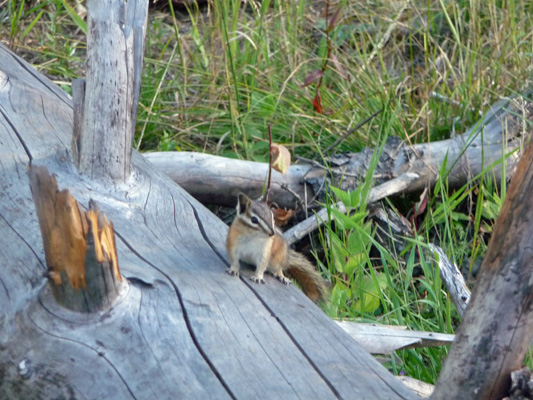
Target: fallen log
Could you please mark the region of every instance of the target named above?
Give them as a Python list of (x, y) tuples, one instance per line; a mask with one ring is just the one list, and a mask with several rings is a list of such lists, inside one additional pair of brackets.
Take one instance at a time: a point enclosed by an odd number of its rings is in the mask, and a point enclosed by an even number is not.
[[(533, 117), (533, 103), (530, 99), (531, 89), (520, 95), (502, 99), (495, 103), (481, 120), (461, 135), (454, 135), (449, 139), (436, 142), (408, 145), (396, 138), (390, 138), (385, 145), (374, 175), (376, 185), (409, 173), (419, 176), (404, 191), (415, 192), (435, 183), (442, 168), (442, 164), (446, 161), (445, 171), (450, 187), (460, 187), (486, 171), (498, 185), (504, 172), (506, 179), (510, 179), (520, 157), (520, 147), (529, 136), (526, 121)], [(231, 159), (199, 153), (181, 152), (155, 152), (143, 154), (158, 170), (163, 172), (204, 204), (233, 206), (238, 192), (244, 192), (253, 197), (259, 197), (265, 185), (269, 165), (262, 163)], [(368, 148), (361, 152), (335, 155), (326, 159), (330, 165), (306, 164), (292, 165), (285, 176), (275, 171), (272, 176), (271, 199), (283, 207), (293, 208), (297, 205), (313, 206), (313, 199), (324, 198), (325, 180), (345, 190), (354, 190), (363, 181), (375, 150)]]
[[(269, 168), (268, 163), (263, 163), (233, 159), (201, 153), (185, 152), (151, 152), (142, 154), (158, 170), (162, 172), (182, 187), (195, 198), (204, 204), (228, 206), (234, 207), (238, 193), (243, 192), (253, 198), (259, 198), (265, 186)], [(295, 208), (299, 199), (311, 199), (315, 196), (311, 186), (306, 187), (304, 178), (311, 169), (311, 165), (291, 165), (288, 172), (284, 175), (274, 170), (272, 174), (270, 198), (282, 207)]]
[[(228, 227), (136, 152), (131, 152), (131, 168), (127, 168), (128, 154), (112, 167), (105, 161), (97, 173), (90, 162), (85, 170), (74, 153), (91, 150), (75, 135), (73, 152), (73, 106), (69, 96), (0, 44), (0, 288), (0, 393), (7, 398), (162, 398), (286, 398), (333, 399), (354, 397), (369, 399), (415, 399), (414, 395), (296, 288), (288, 287), (266, 276), (266, 285), (253, 284), (244, 276), (238, 280), (225, 274), (227, 263), (224, 243)], [(61, 191), (67, 189), (79, 206), (69, 199), (67, 208), (59, 207), (68, 215), (85, 213), (93, 199), (113, 224), (120, 275), (128, 282), (110, 302), (78, 312), (67, 307), (52, 294), (48, 283), (55, 278), (47, 261), (27, 171), (30, 162), (33, 168), (46, 167)], [(92, 6), (107, 7), (111, 23), (116, 23), (120, 35), (132, 33), (126, 22), (133, 11), (141, 11), (143, 6), (135, 0), (130, 0), (118, 10), (112, 8), (120, 2), (88, 1), (89, 19)], [(113, 132), (124, 135), (130, 124), (123, 124)], [(116, 89), (131, 96), (133, 90)], [(132, 119), (132, 109), (125, 109)]]

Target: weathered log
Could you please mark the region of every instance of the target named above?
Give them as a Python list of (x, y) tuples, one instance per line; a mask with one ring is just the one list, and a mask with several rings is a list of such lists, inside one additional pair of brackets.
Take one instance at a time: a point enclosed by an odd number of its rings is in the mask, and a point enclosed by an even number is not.
[(501, 399), (509, 389), (511, 372), (520, 368), (533, 335), (533, 253), (531, 243), (533, 233), (533, 143), (530, 143), (521, 159), (510, 185), (500, 215), (497, 219), (489, 246), (480, 268), (480, 274), (470, 302), (438, 381), (433, 395), (433, 399)]
[[(253, 198), (257, 198), (261, 196), (267, 180), (269, 164), (265, 163), (232, 159), (207, 154), (187, 152), (154, 152), (143, 154), (156, 168), (177, 183), (198, 200), (204, 204), (221, 205), (233, 207), (238, 194), (242, 192)], [(272, 174), (270, 194), (270, 198), (281, 206), (293, 208), (297, 206), (298, 198), (310, 201), (314, 196), (311, 186), (305, 189), (304, 178), (311, 168), (311, 165), (291, 165), (288, 172), (284, 175), (274, 170)]]
[[(384, 148), (374, 176), (377, 185), (410, 172), (419, 176), (406, 188), (405, 192), (414, 192), (434, 184), (442, 168), (442, 164), (446, 161), (445, 171), (450, 187), (459, 187), (485, 171), (490, 171), (490, 177), (498, 184), (504, 171), (507, 178), (511, 177), (521, 154), (517, 151), (529, 136), (526, 121), (533, 117), (533, 102), (529, 99), (531, 89), (522, 95), (496, 102), (481, 120), (464, 133), (442, 141), (411, 145), (407, 145), (396, 138), (390, 138)], [(253, 197), (259, 197), (265, 184), (268, 171), (268, 164), (226, 158), (197, 153), (180, 152), (144, 153), (147, 159), (196, 198), (205, 204), (233, 206), (237, 194), (242, 191)], [(360, 153), (350, 153), (333, 156), (327, 159), (331, 165), (332, 176), (328, 175), (330, 169), (311, 164), (292, 165), (286, 175), (273, 172), (270, 198), (281, 206), (293, 208), (299, 200), (307, 206), (312, 205), (312, 200), (324, 196), (324, 180), (328, 179), (329, 183), (347, 190), (354, 190), (363, 181), (375, 149), (368, 148)]]
[[(310, 398), (414, 399), (414, 395), (323, 313), (298, 289), (286, 286), (267, 276), (267, 285), (254, 285), (244, 276), (237, 280), (224, 273), (227, 266), (224, 243), (228, 228), (204, 207), (162, 174), (136, 152), (132, 153), (133, 173), (125, 184), (103, 185), (77, 173), (69, 158), (73, 117), (71, 101), (67, 95), (0, 44), (0, 250), (0, 373), (0, 392), (8, 398), (214, 398)], [(30, 159), (35, 166), (45, 166), (56, 176), (60, 188), (66, 188), (85, 209), (93, 198), (114, 224), (122, 276), (129, 280), (128, 290), (109, 310), (95, 313), (77, 313), (58, 306), (46, 289), (46, 265), (42, 240), (26, 172)]]
[[(433, 186), (442, 169), (450, 187), (461, 187), (483, 172), (490, 172), (489, 176), (496, 184), (501, 181), (504, 171), (506, 178), (510, 178), (519, 160), (523, 143), (531, 136), (526, 121), (533, 119), (532, 87), (520, 95), (502, 99), (492, 105), (483, 118), (461, 135), (454, 135), (449, 139), (436, 142), (417, 144), (410, 146), (396, 138), (389, 138), (384, 147), (374, 175), (378, 183), (408, 172), (415, 172), (420, 178), (409, 187), (408, 192), (418, 191), (428, 186)], [(374, 149), (366, 149), (362, 152), (355, 154), (339, 154), (326, 159), (333, 165), (331, 183), (341, 188), (350, 190), (364, 179), (370, 161), (374, 155)], [(314, 182), (307, 178), (308, 183), (313, 183), (315, 188), (320, 187), (324, 180), (319, 178)]]

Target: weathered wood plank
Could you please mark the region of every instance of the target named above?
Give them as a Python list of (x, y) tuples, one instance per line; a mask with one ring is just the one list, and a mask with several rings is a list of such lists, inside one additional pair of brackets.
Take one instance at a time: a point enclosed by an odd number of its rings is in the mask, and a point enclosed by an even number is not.
[[(10, 295), (9, 303), (0, 302), (0, 313), (8, 316), (7, 331), (0, 330), (0, 369), (14, 379), (20, 375), (16, 363), (26, 358), (29, 364), (44, 366), (31, 378), (17, 380), (23, 390), (37, 389), (40, 373), (58, 376), (58, 389), (72, 392), (86, 398), (124, 398), (314, 398), (318, 399), (337, 398), (393, 399), (414, 397), (298, 290), (271, 279), (260, 286), (226, 275), (224, 241), (228, 227), (134, 152), (132, 177), (125, 184), (104, 186), (77, 174), (68, 157), (72, 128), (72, 107), (46, 85), (32, 81), (24, 63), (17, 61), (0, 45), (0, 69), (6, 78), (0, 89), (0, 156), (10, 161), (2, 165), (2, 185), (8, 188), (0, 199), (0, 224), (10, 234), (0, 238), (10, 269), (0, 268), (0, 281), (8, 290), (0, 289), (0, 296)], [(56, 174), (60, 188), (67, 188), (85, 208), (92, 197), (114, 224), (121, 272), (129, 281), (129, 290), (109, 312), (82, 317), (56, 307), (45, 291), (36, 302), (36, 290), (44, 284), (44, 255), (25, 168), (29, 159)], [(20, 253), (11, 248), (25, 242)]]
[[(57, 336), (56, 332), (43, 331), (38, 324), (31, 319), (32, 313), (19, 312), (16, 324), (4, 325), (0, 333), (4, 336), (10, 335), (21, 336), (26, 340), (13, 340), (12, 336), (9, 341), (9, 346), (3, 347), (1, 353), (0, 366), (3, 376), (0, 386), (0, 392), (5, 399), (89, 398), (93, 399), (102, 398), (130, 399), (135, 398), (121, 378), (117, 370), (104, 357), (100, 357), (94, 347), (88, 344), (74, 341)], [(76, 370), (76, 378), (71, 372)]]
[(30, 311), (29, 316), (34, 324), (44, 331), (68, 341), (89, 347), (104, 362), (112, 366), (116, 374), (131, 393), (138, 398), (180, 398), (188, 396), (227, 398), (227, 392), (198, 353), (190, 337), (187, 327), (182, 317), (183, 313), (177, 302), (167, 301), (172, 298), (173, 290), (163, 283), (157, 283), (151, 287), (132, 284), (119, 301), (109, 312), (98, 313), (88, 317), (57, 307), (48, 290), (40, 298), (40, 306), (47, 310), (47, 314), (36, 308)]
[[(15, 148), (9, 144), (16, 140), (18, 146), (26, 146), (26, 140), (31, 139), (32, 150), (31, 155), (25, 152), (27, 157), (41, 158), (53, 153), (67, 155), (66, 150), (70, 144), (73, 117), (71, 103), (68, 95), (35, 71), (31, 66), (19, 59), (0, 45), (0, 115), (4, 129), (2, 133), (2, 152), (16, 158), (22, 157), (23, 153), (11, 151)], [(51, 134), (55, 137), (53, 141), (47, 140)], [(68, 137), (69, 143), (61, 142)], [(24, 137), (21, 133), (27, 133), (29, 137)]]
[(371, 354), (390, 354), (395, 351), (403, 349), (422, 347), (431, 347), (449, 345), (453, 342), (455, 335), (427, 332), (404, 330), (376, 324), (358, 323), (347, 321), (337, 321), (337, 324), (344, 330)]
[[(188, 323), (201, 351), (208, 355), (209, 360), (231, 390), (239, 398), (261, 397), (268, 392), (270, 396), (297, 397), (303, 394), (319, 398), (331, 397), (331, 393), (294, 344), (287, 340), (285, 332), (276, 323), (274, 318), (246, 287), (225, 273), (225, 267), (216, 251), (201, 237), (193, 236), (194, 227), (196, 235), (200, 234), (199, 224), (206, 210), (199, 211), (202, 207), (195, 205), (196, 215), (190, 203), (174, 191), (165, 191), (155, 178), (151, 183), (151, 187), (141, 186), (149, 190), (141, 201), (145, 206), (144, 226), (135, 223), (130, 228), (119, 212), (115, 215), (110, 214), (120, 235), (119, 224), (127, 229), (146, 231), (141, 237), (143, 241), (132, 246), (137, 254), (145, 259), (153, 267), (157, 267), (172, 283), (187, 313)], [(204, 229), (217, 228), (216, 239), (218, 247), (222, 246), (227, 227), (219, 222), (204, 223)], [(149, 251), (155, 247), (160, 246), (174, 250), (171, 254)], [(223, 371), (228, 368), (237, 371), (241, 369), (240, 373), (227, 375)], [(169, 219), (168, 210), (173, 212)]]
[(42, 286), (43, 276), (46, 270), (43, 247), (40, 235), (40, 231), (26, 174), (26, 166), (29, 160), (25, 154), (24, 149), (20, 143), (16, 143), (7, 135), (8, 129), (0, 120), (0, 269), (0, 335), (1, 337), (3, 323), (13, 318), (16, 309), (22, 305), (27, 297), (35, 295), (34, 290)]
[[(185, 360), (187, 366), (200, 363), (183, 354), (185, 349), (200, 358), (198, 351), (205, 354), (210, 365), (212, 377), (219, 376), (231, 393), (238, 397), (249, 397), (260, 398), (265, 395), (296, 398), (303, 394), (315, 398), (333, 398), (332, 394), (294, 344), (286, 336), (273, 317), (244, 285), (224, 273), (225, 268), (216, 254), (207, 246), (202, 237), (196, 237), (181, 227), (194, 227), (197, 221), (188, 202), (176, 205), (172, 193), (157, 193), (159, 185), (146, 185), (141, 178), (139, 187), (130, 187), (130, 194), (145, 205), (146, 213), (141, 221), (127, 219), (129, 204), (118, 205), (110, 212), (102, 207), (108, 216), (114, 221), (117, 228), (119, 251), (122, 256), (121, 269), (125, 277), (135, 278), (134, 282), (153, 281), (149, 285), (140, 284), (141, 291), (158, 292), (154, 289), (160, 281), (173, 289), (171, 297), (167, 293), (152, 294), (160, 300), (161, 308), (145, 313), (154, 314), (175, 315), (188, 328), (189, 346), (176, 346), (176, 359), (171, 360), (173, 365), (179, 365), (179, 360)], [(98, 339), (102, 348), (112, 347), (109, 357), (120, 347), (118, 354), (130, 354), (135, 349), (144, 347), (133, 340), (131, 347), (121, 348), (110, 333), (105, 339)], [(67, 181), (77, 199), (85, 197), (86, 188), (75, 190), (76, 183), (69, 181), (68, 169), (62, 170), (61, 165), (54, 170), (60, 182)], [(40, 329), (62, 337), (71, 330), (62, 331), (54, 319), (45, 318), (41, 322)], [(183, 367), (180, 371), (172, 371), (176, 382), (196, 372)], [(146, 376), (127, 369), (121, 370), (120, 375), (134, 376), (141, 381), (150, 380)], [(144, 264), (142, 270), (151, 272), (133, 276), (129, 271), (133, 264)], [(157, 354), (156, 361), (143, 359), (137, 361), (148, 366), (159, 364), (159, 357), (166, 356), (166, 351)], [(83, 330), (79, 337), (66, 336), (68, 340), (80, 341), (92, 337), (91, 333)], [(184, 313), (177, 313), (171, 309), (182, 305), (187, 310), (185, 323), (181, 318)], [(56, 159), (39, 160), (51, 170)], [(157, 215), (161, 210), (172, 210), (177, 219), (168, 217), (168, 213)], [(129, 330), (135, 329), (127, 320), (119, 324)], [(137, 239), (124, 239), (128, 232), (136, 232)], [(133, 392), (148, 394), (129, 382)], [(168, 252), (154, 251), (160, 245), (173, 251)], [(111, 363), (118, 368), (122, 366), (118, 359)], [(179, 393), (178, 387), (167, 384), (175, 393)], [(176, 328), (168, 325), (168, 332), (177, 332)], [(143, 188), (148, 190), (144, 197), (139, 194)], [(98, 196), (92, 196), (103, 204), (103, 199)], [(142, 330), (147, 339), (155, 339)], [(205, 267), (197, 270), (196, 263)], [(117, 327), (113, 323), (108, 329)], [(184, 211), (177, 208), (190, 208)], [(131, 341), (129, 336), (123, 340)], [(227, 228), (221, 223), (222, 230)], [(156, 352), (151, 344), (151, 351)], [(67, 319), (61, 316), (60, 321)]]

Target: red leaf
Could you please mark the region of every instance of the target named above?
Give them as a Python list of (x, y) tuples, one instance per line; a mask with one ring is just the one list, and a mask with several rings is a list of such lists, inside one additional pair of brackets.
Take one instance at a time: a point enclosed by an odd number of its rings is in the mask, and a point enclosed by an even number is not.
[(318, 79), (323, 76), (324, 72), (320, 70), (313, 70), (306, 76), (305, 81), (303, 86), (305, 87), (312, 83), (314, 81)]
[(321, 102), (321, 96), (320, 91), (318, 88), (317, 93), (313, 101), (313, 105), (315, 109), (316, 112), (320, 114), (323, 114), (323, 108)]

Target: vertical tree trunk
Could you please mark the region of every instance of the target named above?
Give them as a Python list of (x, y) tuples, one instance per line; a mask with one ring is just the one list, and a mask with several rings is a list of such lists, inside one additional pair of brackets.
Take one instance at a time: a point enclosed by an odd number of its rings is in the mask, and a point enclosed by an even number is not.
[(533, 247), (531, 242), (533, 234), (533, 144), (530, 143), (519, 164), (511, 184), (500, 215), (497, 221), (489, 247), (481, 267), (481, 274), (463, 321), (459, 329), (439, 379), (432, 399), (501, 399), (509, 388), (511, 371), (520, 369), (533, 333)]
[(77, 113), (83, 113), (75, 117), (80, 122), (74, 125), (81, 131), (75, 131), (72, 151), (74, 160), (80, 172), (92, 178), (112, 182), (124, 182), (130, 175), (132, 143), (134, 131), (141, 76), (144, 35), (146, 28), (147, 0), (89, 0), (87, 4), (88, 12), (88, 20), (86, 92), (83, 85), (75, 85), (73, 94)]

